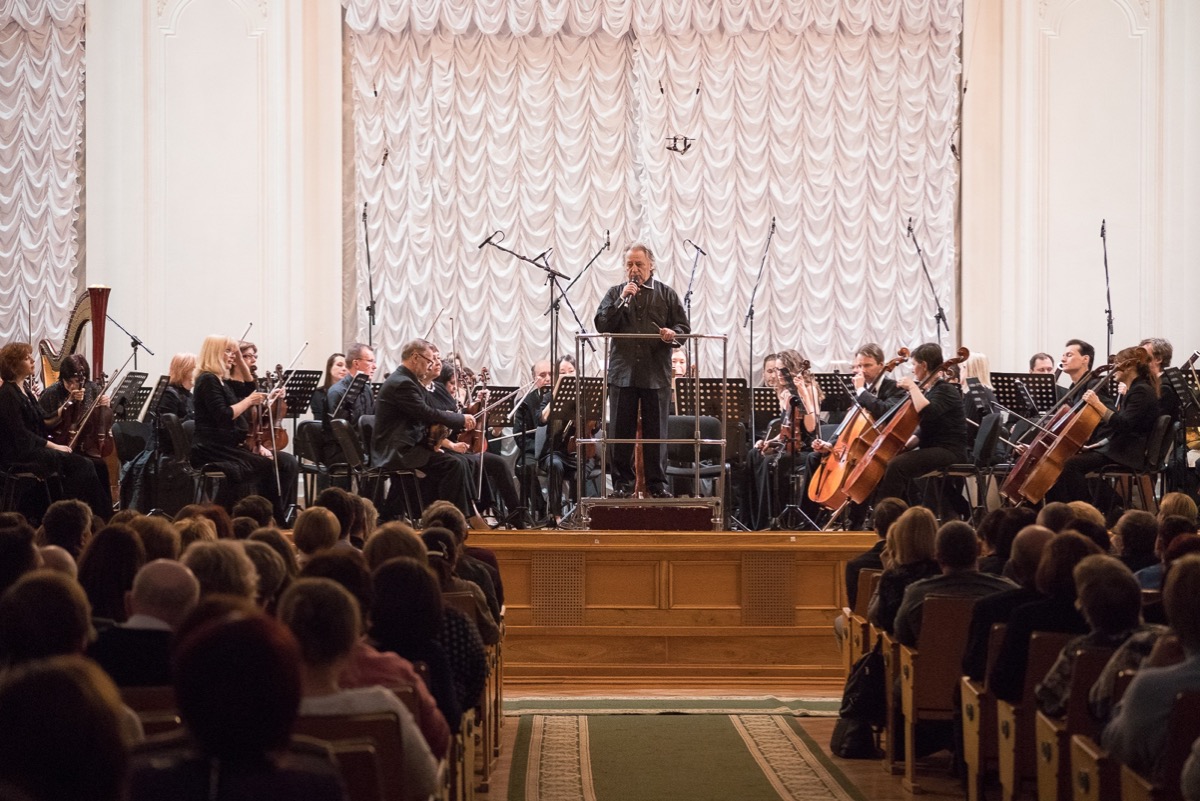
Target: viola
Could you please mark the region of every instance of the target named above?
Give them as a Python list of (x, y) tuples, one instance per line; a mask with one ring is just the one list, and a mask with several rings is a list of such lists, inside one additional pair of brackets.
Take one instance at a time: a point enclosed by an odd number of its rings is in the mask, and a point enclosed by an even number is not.
[[(905, 450), (919, 423), (919, 415), (910, 395), (890, 411), (887, 424), (877, 432), (876, 437), (846, 479), (842, 491), (848, 499), (858, 503), (865, 503), (884, 476), (889, 462), (897, 455)], [(970, 352), (966, 347), (959, 347), (954, 358), (947, 360), (931, 371), (919, 386), (923, 391), (939, 379), (939, 374), (949, 367), (959, 364), (969, 358)]]
[[(793, 420), (797, 417), (802, 421), (808, 412), (795, 386), (794, 378), (787, 366), (781, 366), (779, 373), (780, 386), (789, 390), (790, 397), (788, 408), (782, 415), (777, 436), (767, 438), (764, 443), (764, 447), (770, 449), (781, 447), (787, 456), (793, 456), (804, 447), (803, 431), (794, 430)], [(809, 360), (804, 360), (799, 364), (800, 374), (805, 377), (811, 377)]]
[[(857, 404), (855, 409), (845, 418), (835, 433), (833, 444), (814, 471), (807, 488), (809, 499), (832, 511), (842, 506), (848, 499), (842, 489), (846, 479), (875, 440), (878, 432), (875, 422), (865, 408)], [(900, 348), (897, 357), (887, 362), (883, 368), (883, 373), (890, 373), (899, 365), (908, 360), (909, 352), (908, 348)]]
[(468, 453), (482, 453), (487, 451), (486, 420), (486, 414), (489, 407), (485, 407), (489, 396), (487, 385), (490, 379), (488, 368), (483, 366), (479, 374), (479, 386), (476, 391), (474, 402), (462, 412), (476, 417), (477, 425), (473, 430), (465, 430), (459, 433), (458, 441), (468, 444)]
[(100, 403), (115, 379), (110, 382), (102, 372), (98, 378), (103, 387), (97, 391), (96, 382), (82, 380), (84, 398), (80, 401), (68, 400), (60, 414), (60, 422), (51, 433), (50, 439), (58, 444), (65, 445), (73, 451), (93, 458), (104, 459), (113, 454), (115, 448), (111, 433), (114, 416), (110, 406)]

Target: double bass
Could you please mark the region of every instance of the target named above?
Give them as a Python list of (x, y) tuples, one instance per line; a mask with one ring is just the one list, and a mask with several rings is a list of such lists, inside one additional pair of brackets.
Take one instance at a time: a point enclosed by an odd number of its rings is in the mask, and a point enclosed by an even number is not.
[[(878, 430), (874, 439), (845, 481), (842, 490), (847, 498), (857, 503), (865, 503), (884, 476), (889, 462), (897, 455), (905, 450), (920, 421), (919, 414), (910, 395), (891, 411), (885, 426)], [(957, 349), (956, 357), (945, 361), (927, 375), (920, 385), (922, 392), (933, 384), (945, 370), (966, 360), (971, 355), (967, 348), (961, 347)]]
[[(815, 469), (809, 481), (807, 490), (810, 500), (830, 510), (838, 509), (849, 500), (842, 489), (846, 479), (875, 440), (878, 432), (877, 425), (865, 408), (856, 404), (855, 408), (843, 421), (835, 433), (833, 444)], [(887, 362), (882, 369), (883, 374), (890, 373), (898, 366), (908, 360), (909, 352), (908, 348), (900, 348), (897, 357)]]
[(1048, 423), (1040, 427), (1037, 435), (1017, 461), (1000, 489), (1002, 495), (1015, 504), (1025, 503), (1038, 504), (1061, 475), (1065, 462), (1080, 452), (1102, 420), (1102, 414), (1083, 398), (1083, 392), (1096, 385), (1106, 373), (1116, 374), (1129, 369), (1137, 363), (1134, 359), (1124, 362), (1101, 365), (1091, 372), (1071, 393), (1079, 391), (1079, 398), (1070, 403), (1062, 403)]

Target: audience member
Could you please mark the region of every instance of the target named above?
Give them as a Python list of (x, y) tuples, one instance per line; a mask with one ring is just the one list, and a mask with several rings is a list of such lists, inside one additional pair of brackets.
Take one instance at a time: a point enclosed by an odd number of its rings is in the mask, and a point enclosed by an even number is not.
[[(362, 510), (355, 496), (345, 490), (338, 487), (330, 487), (320, 492), (313, 503), (313, 507), (325, 508), (335, 516), (339, 525), (338, 534), (334, 539), (348, 542), (351, 535), (357, 532), (359, 528), (358, 519)], [(356, 547), (361, 547), (361, 541)]]
[(435, 501), (424, 509), (421, 520), (422, 528), (442, 527), (452, 532), (458, 547), (458, 560), (455, 570), (456, 574), (467, 580), (475, 582), (485, 594), (495, 619), (499, 621), (504, 601), (503, 586), (495, 554), (490, 550), (468, 546), (469, 526), (461, 511), (453, 504), (446, 501)]
[(978, 571), (979, 545), (973, 528), (963, 521), (951, 521), (941, 526), (936, 535), (935, 555), (941, 574), (912, 583), (905, 591), (903, 600), (895, 618), (895, 636), (900, 643), (912, 647), (916, 646), (921, 630), (923, 605), (926, 598), (932, 595), (977, 598), (1016, 587), (1013, 581)]
[(279, 530), (274, 528), (260, 528), (250, 535), (249, 541), (263, 542), (272, 548), (282, 558), (286, 571), (285, 586), (280, 589), (286, 590), (286, 584), (297, 576), (299, 569), (297, 562), (295, 548)]
[(207, 518), (201, 516), (193, 517), (176, 518), (174, 524), (180, 534), (181, 553), (197, 541), (217, 541), (217, 532), (215, 524)]
[[(1072, 501), (1067, 504), (1075, 514), (1076, 518), (1080, 520), (1087, 520), (1107, 529), (1106, 521), (1103, 513), (1093, 505), (1085, 501), (1078, 501)], [(1109, 549), (1105, 546), (1101, 546), (1107, 551)]]
[(300, 648), (302, 697), (299, 714), (307, 716), (332, 716), (354, 714), (391, 713), (397, 716), (401, 740), (404, 744), (402, 756), (405, 782), (399, 797), (415, 801), (429, 798), (437, 787), (437, 765), (410, 712), (394, 693), (380, 686), (341, 689), (337, 678), (351, 660), (353, 650), (359, 638), (360, 611), (354, 597), (338, 583), (325, 578), (301, 578), (292, 585), (280, 600), (279, 617), (295, 636)]
[(93, 515), (89, 506), (81, 500), (65, 499), (56, 501), (49, 506), (42, 519), (42, 543), (46, 545), (57, 545), (67, 550), (77, 560), (92, 533)]
[(1112, 546), (1111, 538), (1107, 529), (1102, 523), (1098, 523), (1089, 518), (1079, 518), (1065, 526), (1062, 533), (1071, 532), (1081, 535), (1097, 546), (1101, 553), (1110, 553)]
[(88, 650), (88, 655), (100, 665), (118, 686), (163, 686), (171, 683), (170, 656), (173, 631), (197, 603), (200, 590), (199, 583), (189, 569), (180, 562), (162, 559), (150, 562), (138, 571), (127, 599), (129, 616), (125, 623), (103, 629)]
[[(1168, 720), (1176, 697), (1180, 692), (1200, 689), (1200, 608), (1195, 601), (1200, 595), (1200, 556), (1190, 555), (1177, 560), (1171, 567), (1165, 580), (1164, 604), (1173, 637), (1162, 637), (1137, 672), (1102, 733), (1101, 743), (1112, 756), (1145, 776), (1155, 776), (1163, 752)], [(1184, 660), (1165, 666), (1159, 666), (1158, 657), (1181, 648)]]
[(73, 579), (77, 579), (78, 569), (76, 562), (67, 550), (57, 545), (49, 545), (38, 548), (41, 567), (60, 572)]
[(1166, 562), (1166, 554), (1172, 542), (1180, 535), (1197, 533), (1197, 526), (1195, 522), (1182, 515), (1170, 515), (1165, 517), (1160, 514), (1155, 549), (1161, 560), (1136, 572), (1135, 576), (1143, 589), (1154, 590), (1161, 589)]
[(242, 543), (246, 554), (254, 565), (258, 579), (256, 602), (266, 613), (273, 614), (279, 597), (281, 597), (285, 582), (288, 578), (285, 564), (282, 558), (270, 545), (258, 541), (244, 540)]
[(134, 529), (142, 541), (147, 561), (158, 559), (178, 559), (182, 551), (182, 544), (179, 530), (165, 517), (141, 515), (129, 523), (130, 527)]
[(254, 518), (246, 516), (234, 516), (231, 522), (234, 539), (241, 540), (247, 540), (251, 534), (261, 526)]
[(243, 543), (232, 540), (220, 540), (212, 542), (195, 542), (184, 553), (181, 561), (192, 571), (199, 583), (201, 596), (217, 593), (233, 595), (254, 602), (258, 592), (258, 577), (254, 564), (247, 555)]
[(126, 619), (125, 596), (132, 586), (135, 576), (145, 563), (145, 551), (140, 538), (130, 526), (117, 524), (107, 526), (94, 536), (85, 547), (78, 563), (78, 581), (87, 594), (94, 616), (99, 619), (122, 622)]
[(1169, 516), (1176, 515), (1184, 517), (1194, 523), (1198, 522), (1198, 514), (1197, 501), (1187, 494), (1182, 492), (1171, 492), (1164, 495), (1159, 504), (1158, 518), (1162, 520)]
[[(299, 514), (294, 526), (292, 539), (299, 552), (298, 561), (301, 565), (319, 551), (331, 548), (338, 542), (341, 530), (340, 521), (330, 509), (320, 506), (314, 506), (306, 509)], [(330, 492), (338, 488), (330, 488), (324, 492)]]
[(986, 553), (979, 560), (978, 568), (980, 572), (1006, 576), (1005, 569), (1011, 556), (1012, 544), (1019, 532), (1027, 526), (1036, 524), (1036, 513), (1031, 509), (1024, 507), (1002, 508), (1003, 514), (995, 529), (994, 539)]
[(390, 559), (403, 556), (417, 559), (419, 561), (428, 561), (425, 546), (419, 535), (407, 524), (397, 521), (393, 521), (380, 526), (366, 543), (363, 552), (369, 569), (373, 570)]
[(0, 526), (0, 595), (24, 574), (37, 568), (39, 564), (39, 556), (35, 543), (35, 530), (22, 520), (15, 524)]
[(426, 546), (429, 565), (438, 579), (444, 600), (448, 593), (460, 593), (470, 596), (475, 606), (475, 613), (472, 619), (484, 644), (489, 645), (498, 643), (500, 635), (498, 621), (493, 617), (486, 598), (478, 586), (453, 574), (457, 559), (457, 546), (450, 531), (439, 526), (422, 531), (422, 538)]
[(1116, 524), (1113, 531), (1113, 542), (1118, 557), (1131, 571), (1135, 572), (1160, 562), (1155, 553), (1155, 545), (1158, 534), (1158, 520), (1149, 512), (1138, 510), (1125, 511)]
[(869, 603), (868, 618), (871, 623), (889, 633), (893, 633), (896, 614), (900, 607), (907, 587), (915, 582), (938, 574), (939, 567), (935, 557), (937, 522), (931, 511), (925, 507), (917, 506), (905, 510), (889, 528), (881, 558), (884, 569), (876, 590)]
[(1037, 524), (1046, 528), (1055, 533), (1059, 533), (1076, 519), (1075, 511), (1067, 504), (1060, 502), (1050, 502), (1045, 504), (1037, 516)]
[(231, 509), (233, 517), (249, 517), (256, 521), (255, 528), (264, 527), (275, 527), (277, 524), (273, 516), (273, 506), (270, 500), (260, 495), (255, 494), (247, 496), (237, 501)]

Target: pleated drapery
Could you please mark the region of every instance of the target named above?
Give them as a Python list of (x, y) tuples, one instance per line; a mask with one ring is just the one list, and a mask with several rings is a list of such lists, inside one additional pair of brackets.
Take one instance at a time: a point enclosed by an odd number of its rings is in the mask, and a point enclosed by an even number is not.
[[(743, 322), (765, 251), (767, 260), (756, 296), (754, 355), (795, 346), (818, 367), (849, 360), (862, 341), (876, 340), (889, 350), (934, 338), (934, 303), (906, 228), (910, 216), (943, 307), (955, 309), (954, 237), (957, 164), (949, 148), (958, 112), (960, 2), (948, 0), (813, 0), (785, 3), (762, 0), (629, 0), (608, 3), (535, 0), (347, 0), (356, 164), (356, 204), (366, 203), (374, 282), (380, 311), (374, 336), (386, 367), (394, 366), (403, 341), (429, 332), (444, 351), (455, 346), (473, 366), (487, 365), (498, 380), (516, 382), (549, 347), (548, 294), (542, 271), (481, 243), (493, 230), (504, 230), (503, 245), (531, 257), (551, 248), (550, 265), (573, 278), (609, 235), (612, 245), (569, 293), (587, 328), (604, 290), (620, 281), (622, 249), (633, 241), (647, 242), (657, 255), (659, 277), (684, 295), (693, 259), (687, 238), (708, 251), (697, 272), (692, 305), (694, 330), (730, 336), (731, 373), (744, 376), (751, 349)], [(361, 232), (353, 240), (357, 293), (345, 299), (345, 312), (366, 340), (366, 261)], [(716, 348), (708, 348), (703, 374), (720, 373)], [(568, 338), (577, 326), (564, 308), (561, 333)], [(686, 153), (668, 150), (672, 137), (688, 137)]]
[(30, 299), (34, 338), (61, 337), (76, 293), (79, 244), (76, 235), (80, 199), (79, 164), (83, 118), (84, 76), (84, 0), (0, 0), (0, 343), (28, 340)]

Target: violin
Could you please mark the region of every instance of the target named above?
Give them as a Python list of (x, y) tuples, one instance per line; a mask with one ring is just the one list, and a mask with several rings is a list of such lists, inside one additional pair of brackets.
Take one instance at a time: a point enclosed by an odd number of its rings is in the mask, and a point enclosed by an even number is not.
[[(878, 432), (875, 422), (865, 408), (856, 404), (855, 408), (843, 421), (837, 430), (831, 447), (814, 471), (809, 481), (807, 490), (810, 500), (830, 510), (838, 509), (848, 500), (842, 489), (845, 480), (874, 441)], [(908, 348), (900, 348), (897, 357), (887, 362), (883, 368), (883, 373), (890, 373), (898, 366), (908, 360), (909, 352)]]
[[(247, 411), (248, 432), (244, 443), (247, 449), (256, 453), (262, 448), (273, 451), (285, 448), (289, 441), (289, 437), (282, 423), (288, 412), (285, 393), (280, 393), (278, 397), (264, 406), (252, 406)], [(273, 391), (284, 387), (286, 383), (281, 363), (277, 364), (274, 372), (269, 372), (262, 378), (257, 380), (257, 391), (270, 395)]]
[(479, 384), (476, 389), (474, 402), (463, 410), (463, 413), (476, 416), (478, 424), (475, 429), (461, 431), (458, 436), (458, 441), (468, 445), (468, 453), (481, 453), (486, 452), (488, 446), (486, 432), (486, 413), (489, 407), (485, 406), (489, 397), (487, 386), (490, 379), (488, 368), (483, 366), (479, 374)]
[[(779, 372), (780, 387), (787, 389), (790, 396), (788, 408), (782, 415), (777, 436), (767, 438), (764, 442), (764, 450), (774, 450), (781, 447), (787, 456), (793, 456), (803, 448), (804, 439), (802, 430), (794, 431), (793, 421), (797, 416), (802, 422), (808, 411), (795, 386), (795, 381), (789, 369), (785, 366), (781, 366)], [(807, 360), (802, 360), (799, 365), (800, 375), (811, 380), (811, 363)]]
[(110, 405), (100, 403), (116, 379), (115, 375), (111, 381), (102, 372), (98, 378), (103, 387), (97, 392), (96, 382), (81, 380), (84, 397), (80, 402), (69, 398), (60, 411), (60, 422), (51, 433), (50, 439), (58, 444), (67, 446), (73, 451), (93, 458), (104, 459), (111, 455), (115, 448), (111, 433), (114, 416)]
[[(878, 431), (875, 438), (847, 478), (842, 490), (847, 498), (857, 503), (865, 503), (884, 476), (889, 462), (897, 455), (905, 450), (919, 423), (919, 414), (909, 395), (889, 412), (888, 421), (884, 427)], [(966, 360), (971, 355), (967, 348), (959, 347), (954, 358), (945, 361), (930, 372), (919, 386), (923, 391), (936, 382), (943, 371)]]

